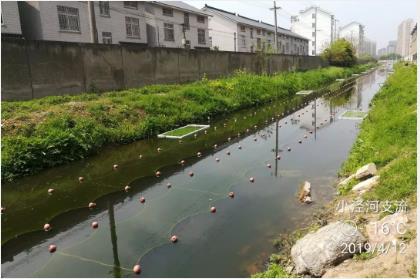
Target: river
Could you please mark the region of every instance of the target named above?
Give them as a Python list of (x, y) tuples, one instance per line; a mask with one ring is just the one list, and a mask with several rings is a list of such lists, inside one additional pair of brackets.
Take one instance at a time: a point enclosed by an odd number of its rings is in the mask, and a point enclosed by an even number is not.
[[(267, 105), (245, 110), (209, 121), (210, 129), (182, 141), (153, 138), (122, 146), (110, 146), (91, 158), (53, 169), (5, 185), (2, 189), (2, 205), (7, 206), (2, 218), (2, 238), (9, 240), (2, 245), (2, 276), (11, 277), (127, 277), (136, 276), (131, 270), (138, 262), (143, 270), (139, 277), (246, 277), (264, 268), (264, 263), (273, 251), (272, 239), (281, 233), (290, 231), (303, 225), (317, 209), (331, 201), (335, 194), (334, 184), (340, 166), (345, 159), (357, 135), (360, 120), (341, 119), (340, 115), (346, 110), (368, 110), (370, 101), (385, 79), (385, 72), (375, 70), (359, 77), (342, 91), (330, 96), (321, 96), (308, 102), (288, 103), (273, 102)], [(314, 203), (306, 206), (297, 201), (298, 186), (306, 180), (311, 183)], [(54, 242), (58, 250), (50, 255), (47, 247)], [(48, 221), (53, 229), (45, 233), (41, 227)], [(172, 244), (169, 238), (173, 235), (178, 236), (178, 242)], [(88, 209), (87, 204), (96, 201), (97, 208)], [(100, 224), (97, 229), (90, 228), (94, 220)], [(158, 170), (162, 173), (161, 178), (152, 175)], [(49, 188), (56, 189), (52, 195), (46, 194)], [(77, 182), (79, 175), (84, 177), (84, 183)], [(123, 190), (125, 185), (131, 185), (128, 193)], [(228, 198), (228, 192), (234, 192), (234, 198)], [(276, 160), (276, 137), (277, 149), (280, 160)], [(145, 197), (145, 203), (139, 202), (139, 197)], [(118, 170), (113, 170), (114, 163), (119, 165)], [(185, 165), (177, 164), (181, 160), (186, 160)], [(209, 212), (214, 205), (216, 213)]]

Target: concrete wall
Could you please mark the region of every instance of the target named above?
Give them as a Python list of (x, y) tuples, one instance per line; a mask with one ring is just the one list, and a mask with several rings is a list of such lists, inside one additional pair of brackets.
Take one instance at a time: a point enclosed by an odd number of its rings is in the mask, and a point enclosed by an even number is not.
[(201, 78), (205, 75), (209, 78), (217, 78), (231, 74), (238, 69), (245, 69), (250, 72), (259, 73), (265, 72), (270, 74), (281, 71), (302, 70), (317, 68), (325, 65), (319, 57), (283, 55), (266, 55), (246, 53), (200, 50), (190, 50), (163, 48), (149, 48), (133, 45), (109, 45), (55, 42), (47, 41), (30, 41), (13, 38), (2, 38), (2, 100), (25, 100), (53, 95), (76, 94), (84, 92), (98, 92), (139, 87), (149, 84), (160, 83), (179, 83), (193, 81)]

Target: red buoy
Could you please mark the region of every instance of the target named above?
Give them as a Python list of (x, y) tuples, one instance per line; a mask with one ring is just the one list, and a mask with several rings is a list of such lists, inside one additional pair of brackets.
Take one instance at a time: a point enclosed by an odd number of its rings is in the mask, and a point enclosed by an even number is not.
[(95, 222), (92, 222), (91, 226), (93, 229), (97, 229), (99, 225), (98, 222), (94, 221)]
[(210, 212), (213, 213), (217, 212), (216, 211), (216, 206), (215, 208), (214, 206), (210, 208)]
[(48, 189), (48, 194), (52, 194), (55, 190), (53, 188), (49, 188), (51, 189)]
[(53, 244), (50, 244), (48, 249), (50, 253), (54, 253), (57, 249), (57, 246)]
[(171, 188), (172, 187), (171, 183), (168, 182), (167, 184), (167, 188)]
[(139, 198), (140, 203), (145, 203), (145, 197), (140, 197), (140, 200)]
[(201, 152), (197, 152), (197, 157), (201, 157), (202, 153), (201, 155)]
[(230, 198), (234, 198), (234, 192), (229, 192), (228, 195)]
[(156, 177), (160, 177), (161, 173), (160, 171), (156, 171), (156, 175), (155, 173)]
[(269, 168), (271, 168), (271, 164), (268, 163), (266, 166)]
[(113, 167), (114, 170), (117, 170), (119, 166), (117, 165), (119, 164), (114, 164)]
[(127, 192), (129, 191), (131, 187), (128, 185), (127, 185), (124, 187), (124, 191)]
[(191, 170), (189, 173), (190, 178), (191, 177), (195, 176), (194, 175), (194, 174)]
[(96, 207), (96, 203), (92, 202), (91, 201), (88, 205), (89, 208), (92, 209)]
[(78, 178), (78, 180), (81, 184), (84, 180), (84, 176), (83, 178), (82, 176)]
[(178, 240), (177, 236), (175, 235), (173, 235), (173, 237), (172, 235), (170, 239), (172, 243), (176, 243)]
[(140, 274), (141, 272), (141, 266), (138, 264), (136, 264), (133, 268), (133, 272), (136, 274)]
[(250, 177), (249, 180), (251, 183), (254, 183), (255, 180), (254, 177)]
[(46, 223), (48, 224), (45, 224), (43, 228), (44, 230), (45, 231), (49, 231), (51, 228), (50, 224)]

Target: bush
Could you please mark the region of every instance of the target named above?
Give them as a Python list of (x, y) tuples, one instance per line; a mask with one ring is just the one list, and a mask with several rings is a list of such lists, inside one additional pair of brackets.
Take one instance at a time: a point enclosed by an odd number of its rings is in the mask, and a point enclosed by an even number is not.
[(339, 39), (332, 43), (330, 47), (325, 49), (321, 55), (324, 59), (328, 61), (330, 65), (336, 66), (349, 67), (355, 65), (357, 61), (355, 54), (355, 50), (350, 42), (344, 39)]

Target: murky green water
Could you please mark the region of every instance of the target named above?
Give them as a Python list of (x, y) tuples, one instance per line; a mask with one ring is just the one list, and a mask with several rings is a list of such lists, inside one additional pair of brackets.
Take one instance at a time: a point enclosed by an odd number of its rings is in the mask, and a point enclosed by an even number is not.
[[(185, 138), (181, 144), (177, 140), (155, 139), (140, 141), (129, 145), (109, 148), (88, 160), (46, 171), (36, 176), (26, 178), (2, 187), (2, 205), (7, 208), (2, 217), (2, 240), (11, 239), (2, 246), (2, 275), (14, 277), (107, 277), (134, 276), (131, 269), (138, 262), (142, 267), (141, 277), (244, 277), (262, 269), (264, 262), (272, 251), (271, 239), (281, 232), (289, 231), (300, 225), (319, 207), (331, 200), (335, 192), (333, 186), (338, 168), (345, 158), (357, 134), (358, 121), (340, 120), (338, 116), (346, 109), (368, 109), (369, 102), (384, 80), (384, 73), (374, 72), (360, 78), (333, 98), (320, 98), (301, 107), (289, 115), (280, 115), (296, 105), (276, 103), (209, 121), (211, 126), (207, 133), (199, 133), (197, 137)], [(312, 183), (314, 203), (309, 206), (299, 204), (296, 200), (297, 188), (305, 179)], [(278, 145), (280, 160), (275, 160), (276, 140), (276, 123), (274, 119), (279, 114)], [(47, 249), (50, 243), (57, 244), (57, 252), (51, 255)], [(42, 231), (42, 225), (48, 221), (54, 229), (48, 232)], [(95, 200), (97, 207), (92, 210), (87, 209), (88, 203)], [(91, 221), (99, 221), (99, 228), (95, 230), (90, 227)], [(174, 233), (180, 239), (175, 245), (169, 239)], [(127, 193), (123, 191), (124, 185), (131, 185), (131, 190)], [(160, 178), (153, 176), (157, 169), (163, 173)], [(46, 194), (48, 188), (56, 189), (53, 195)], [(231, 190), (236, 194), (233, 200), (227, 196)], [(80, 175), (86, 179), (82, 184), (77, 181)], [(143, 196), (147, 199), (144, 205), (138, 201)], [(213, 214), (208, 210), (213, 206), (218, 210)], [(187, 160), (184, 166), (177, 164), (181, 160)], [(120, 165), (116, 171), (111, 167), (115, 164)], [(196, 155), (197, 151), (203, 153), (199, 159)], [(254, 183), (249, 182), (250, 177), (256, 178)], [(192, 170), (194, 177), (188, 175)], [(314, 131), (314, 125), (320, 128)]]

